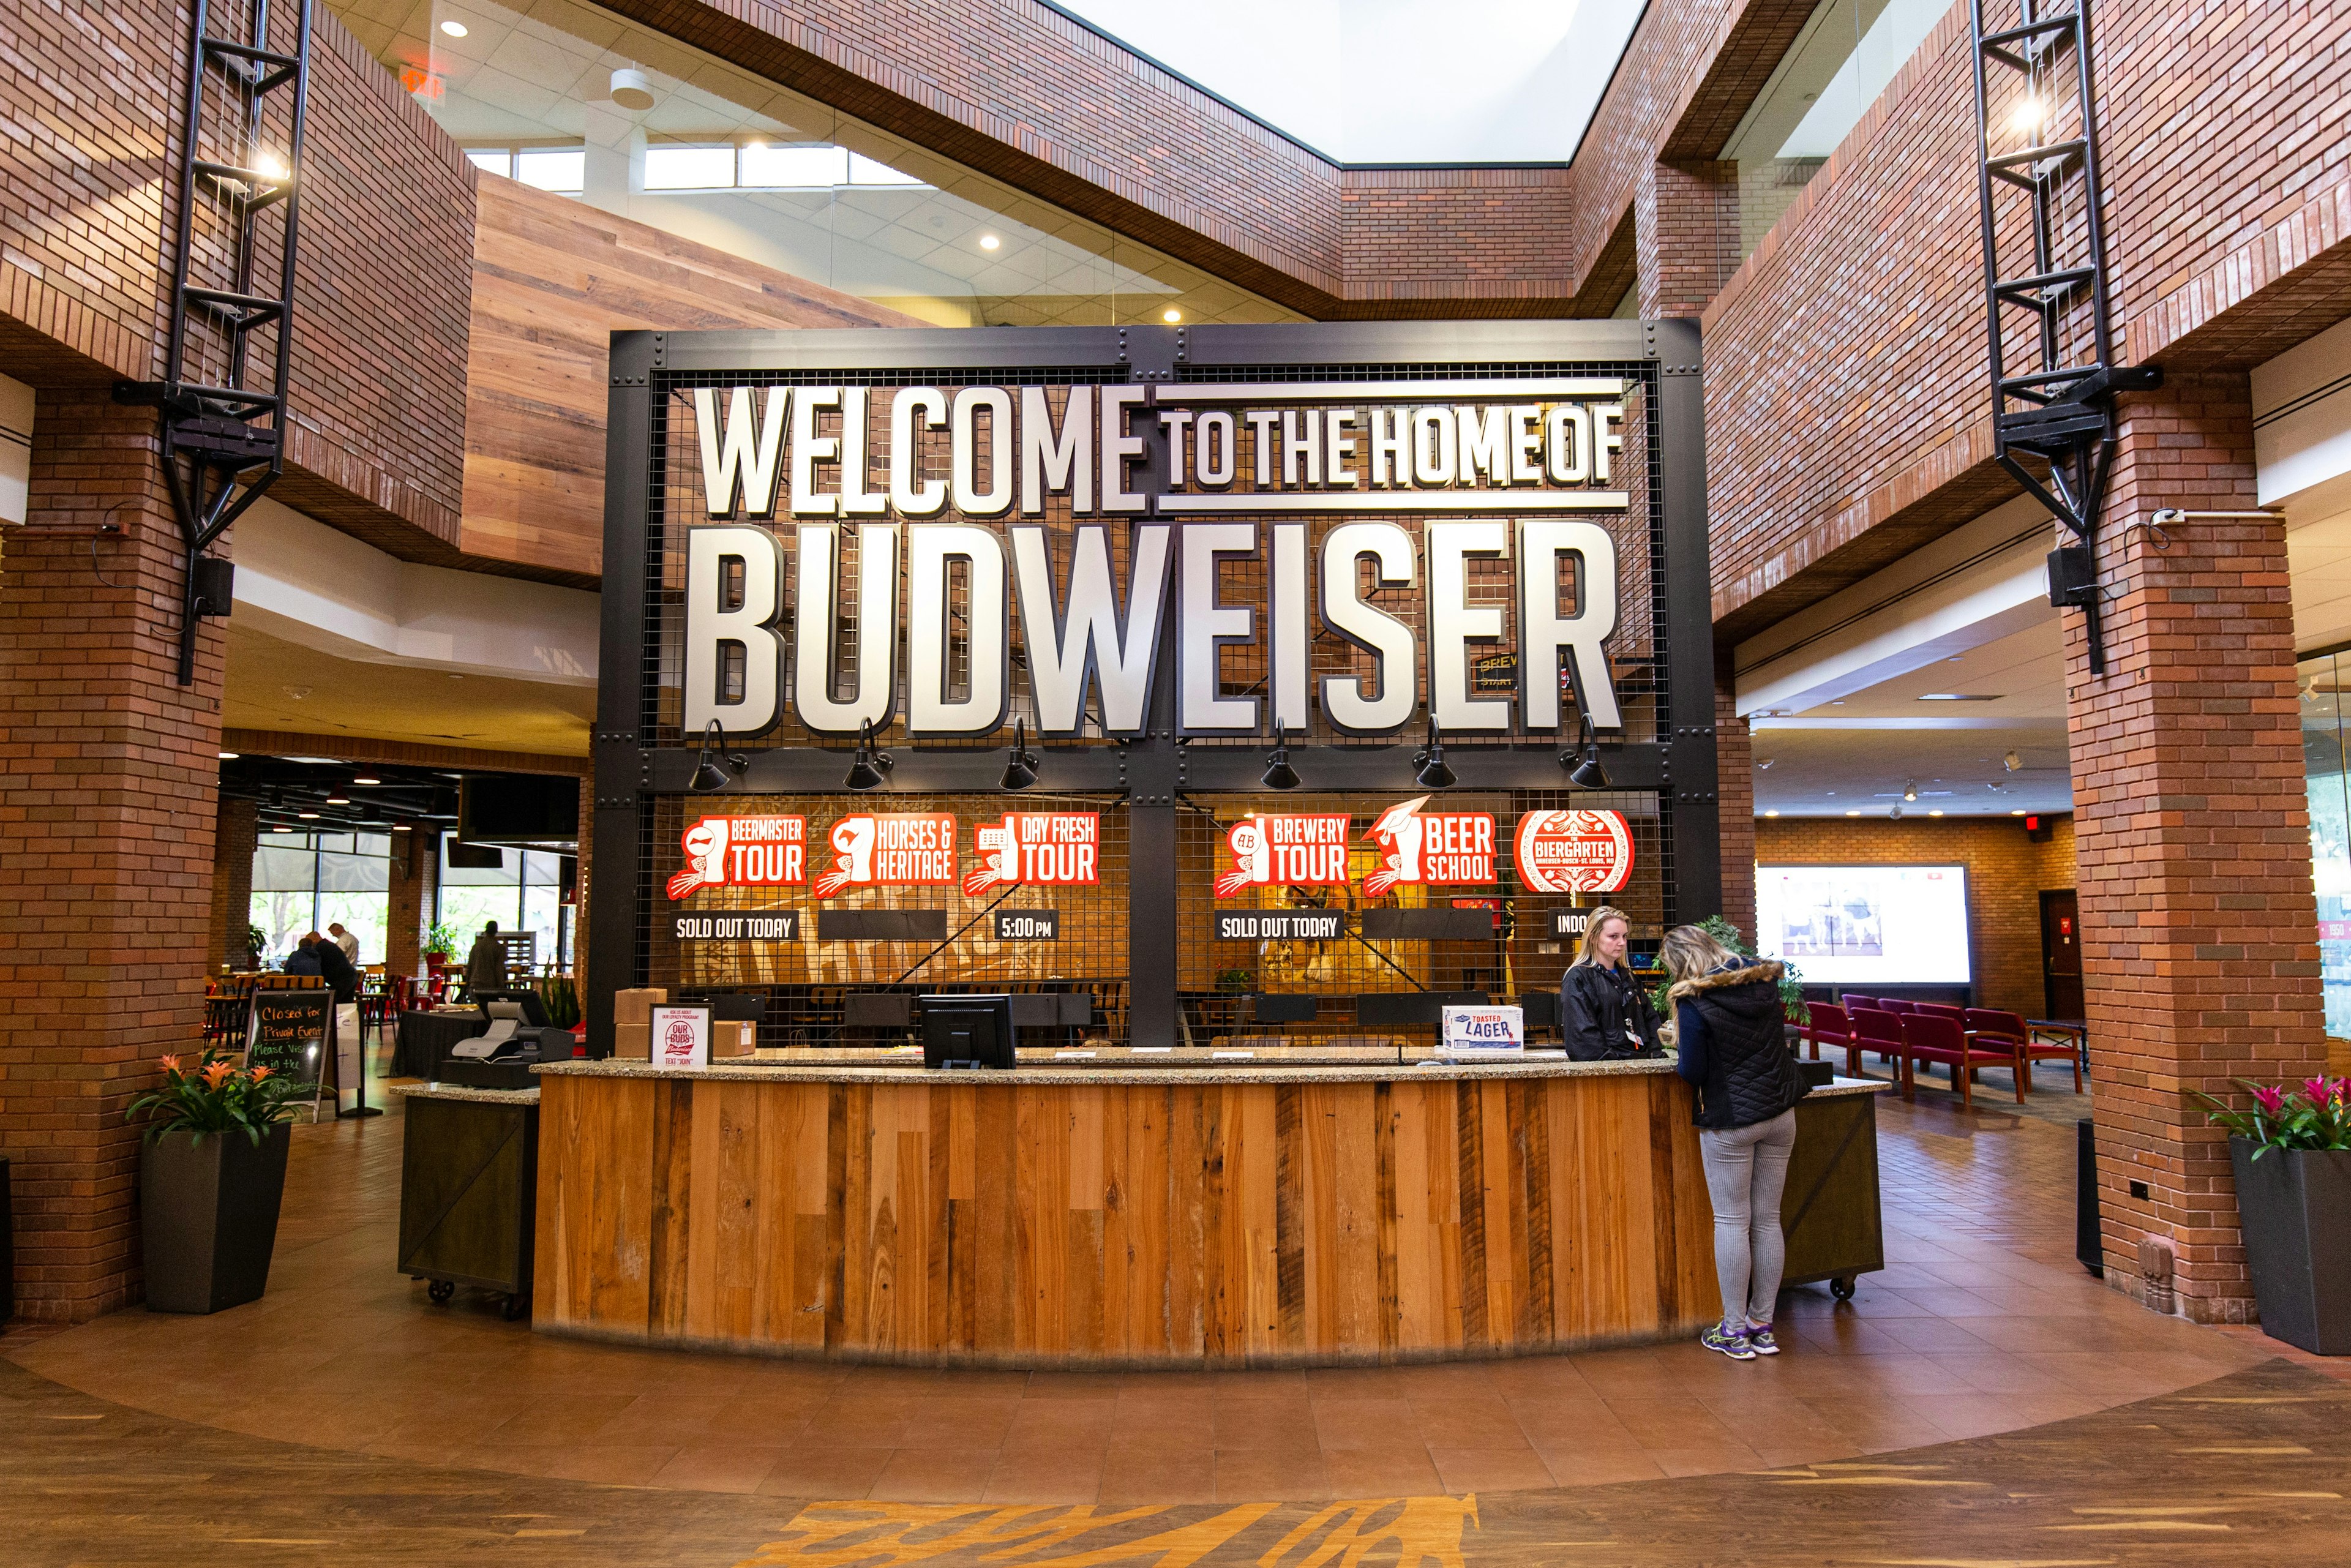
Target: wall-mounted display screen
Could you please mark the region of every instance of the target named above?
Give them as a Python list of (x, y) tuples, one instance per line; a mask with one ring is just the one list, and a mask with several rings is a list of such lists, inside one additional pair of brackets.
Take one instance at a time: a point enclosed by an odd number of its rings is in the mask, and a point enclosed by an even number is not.
[(1966, 867), (1962, 865), (1760, 865), (1757, 869), (1757, 946), (1761, 954), (1796, 964), (1807, 983), (1856, 987), (1968, 983), (1970, 976)]

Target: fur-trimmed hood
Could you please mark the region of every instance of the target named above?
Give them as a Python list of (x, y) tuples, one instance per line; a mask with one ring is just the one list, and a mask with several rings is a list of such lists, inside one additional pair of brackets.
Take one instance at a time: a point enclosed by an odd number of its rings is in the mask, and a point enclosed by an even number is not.
[(1784, 967), (1777, 961), (1760, 960), (1736, 967), (1719, 970), (1692, 979), (1676, 982), (1668, 991), (1668, 1005), (1687, 995), (1757, 983), (1767, 983), (1776, 988), (1784, 973)]

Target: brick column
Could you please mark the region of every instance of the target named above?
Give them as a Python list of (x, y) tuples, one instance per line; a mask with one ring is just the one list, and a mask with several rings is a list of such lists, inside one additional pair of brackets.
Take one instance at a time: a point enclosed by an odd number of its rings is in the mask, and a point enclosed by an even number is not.
[(1753, 747), (1748, 721), (1737, 714), (1729, 644), (1717, 644), (1715, 692), (1715, 721), (1718, 758), (1722, 915), (1751, 940), (1755, 939), (1755, 865), (1757, 851)]
[[(10, 917), (0, 923), (0, 1140), (15, 1161), (18, 1310), (36, 1320), (81, 1321), (140, 1299), (135, 1195), (140, 1132), (122, 1119), (129, 1100), (155, 1082), (155, 1056), (199, 1043), (204, 976), (212, 960), (212, 885), (225, 633), (217, 622), (204, 626), (193, 686), (175, 685), (181, 551), (156, 456), (154, 414), (115, 407), (103, 391), (39, 393), (31, 456), (27, 530), (12, 533), (0, 570), (0, 898)], [(122, 538), (99, 541), (39, 528), (120, 523)]]
[(387, 974), (412, 976), (422, 972), (421, 943), (430, 909), (433, 874), (437, 868), (437, 835), (419, 830), (392, 834), (385, 961)]
[(1636, 183), (1635, 201), (1638, 312), (1645, 318), (1694, 318), (1700, 315), (1738, 267), (1740, 256), (1738, 165), (1729, 161), (1646, 164)]
[(238, 970), (251, 967), (255, 958), (248, 942), (253, 862), (257, 841), (256, 802), (246, 799), (222, 797), (216, 820), (212, 890), (212, 940), (207, 959), (214, 965), (226, 964)]
[[(2267, 521), (2196, 521), (2177, 528), (2161, 553), (2125, 525), (2159, 507), (2249, 509), (2255, 495), (2249, 382), (2241, 375), (2186, 376), (2127, 404), (2098, 554), (2105, 588), (2106, 676), (2090, 676), (2082, 614), (2064, 613), (2079, 891), (2107, 1281), (2144, 1301), (2200, 1321), (2242, 1321), (2252, 1314), (2227, 1146), (2190, 1092), (2231, 1096), (2231, 1078), (2300, 1079), (2324, 1065), (2312, 861), (2294, 678), (2294, 632), (2283, 525)], [(2169, 1256), (2173, 1291), (2149, 1281)]]

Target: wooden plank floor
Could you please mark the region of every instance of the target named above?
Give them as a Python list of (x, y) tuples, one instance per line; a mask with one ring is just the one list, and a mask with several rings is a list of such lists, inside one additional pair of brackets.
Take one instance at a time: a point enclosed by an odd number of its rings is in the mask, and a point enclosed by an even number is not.
[(1812, 1568), (1820, 1563), (2102, 1565), (2342, 1563), (2351, 1526), (2351, 1384), (2279, 1361), (2170, 1395), (2026, 1430), (1876, 1457), (1750, 1473), (1541, 1491), (1280, 1503), (1101, 1506), (831, 1502), (602, 1486), (430, 1466), (249, 1437), (113, 1406), (50, 1383), (0, 1359), (0, 1559), (15, 1568), (434, 1563), (850, 1568), (861, 1564), (1198, 1563), (1204, 1568), (1320, 1562), (1520, 1565), (1568, 1563)]

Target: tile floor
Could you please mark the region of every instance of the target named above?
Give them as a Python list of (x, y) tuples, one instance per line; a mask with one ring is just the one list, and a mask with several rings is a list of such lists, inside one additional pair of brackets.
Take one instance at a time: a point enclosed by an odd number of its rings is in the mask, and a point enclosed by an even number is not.
[(374, 1455), (545, 1477), (741, 1493), (904, 1501), (1169, 1503), (1499, 1492), (1845, 1459), (2073, 1417), (2256, 1364), (2281, 1350), (2274, 1342), (2153, 1316), (2089, 1278), (2072, 1260), (2072, 1129), (1988, 1107), (1964, 1116), (1940, 1091), (1922, 1091), (1917, 1103), (1881, 1100), (1880, 1132), (1889, 1263), (1841, 1305), (1818, 1286), (1790, 1292), (1779, 1359), (1735, 1364), (1687, 1343), (1523, 1360), (1388, 1368), (1217, 1373), (1023, 1374), (843, 1366), (646, 1351), (536, 1336), (469, 1291), (444, 1309), (394, 1270), (400, 1117), (300, 1130), (269, 1295), (210, 1319), (132, 1311), (0, 1348), (30, 1370), (103, 1399), (215, 1427)]

